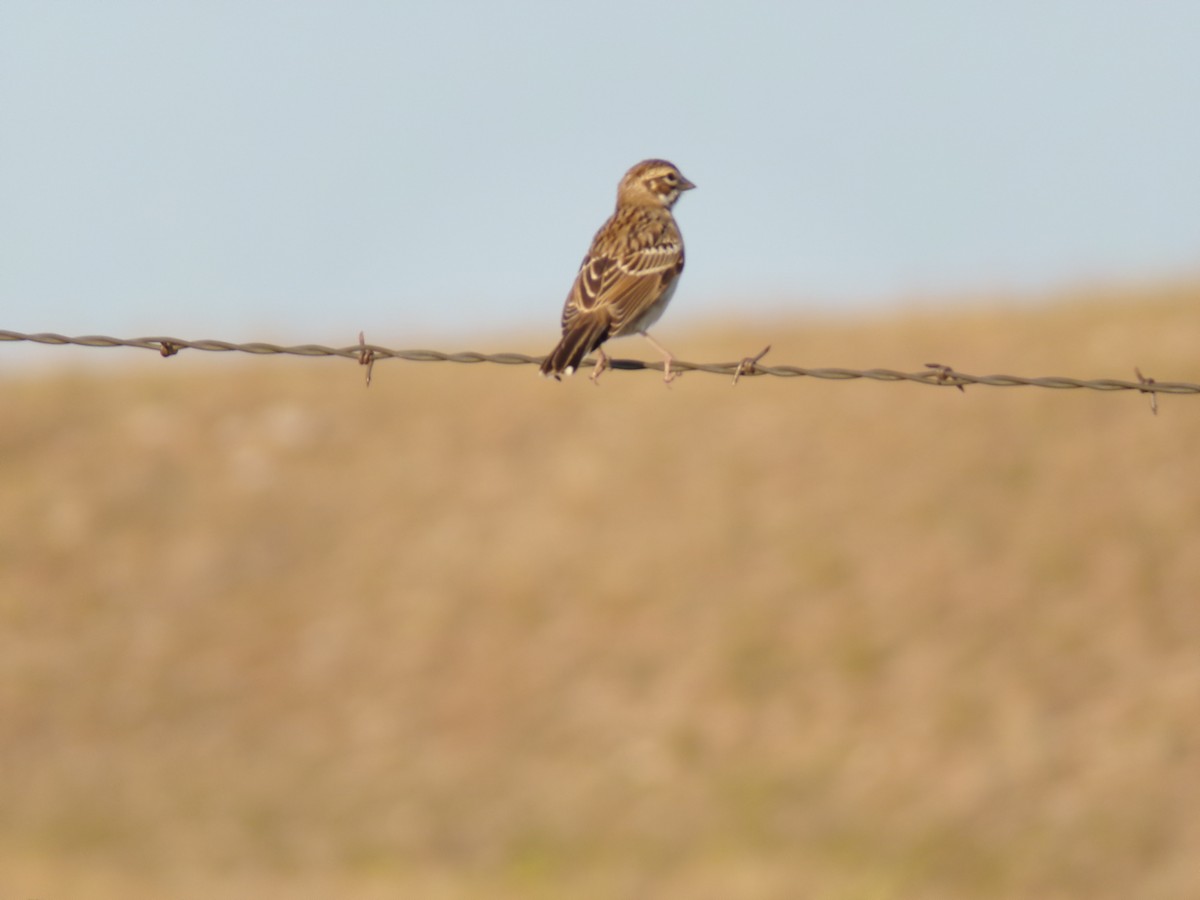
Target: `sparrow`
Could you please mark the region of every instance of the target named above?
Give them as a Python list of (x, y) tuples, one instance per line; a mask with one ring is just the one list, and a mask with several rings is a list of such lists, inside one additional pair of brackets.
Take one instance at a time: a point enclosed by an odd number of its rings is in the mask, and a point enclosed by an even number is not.
[(600, 346), (608, 339), (639, 333), (664, 357), (664, 381), (669, 384), (675, 376), (670, 367), (675, 358), (647, 333), (649, 328), (660, 318), (674, 293), (684, 266), (684, 244), (671, 210), (682, 193), (695, 187), (671, 162), (651, 158), (629, 168), (618, 185), (615, 211), (596, 233), (564, 305), (562, 316), (562, 339), (540, 366), (542, 376), (551, 375), (557, 380), (576, 371), (587, 354), (596, 350), (600, 358), (590, 379), (595, 382), (610, 363)]

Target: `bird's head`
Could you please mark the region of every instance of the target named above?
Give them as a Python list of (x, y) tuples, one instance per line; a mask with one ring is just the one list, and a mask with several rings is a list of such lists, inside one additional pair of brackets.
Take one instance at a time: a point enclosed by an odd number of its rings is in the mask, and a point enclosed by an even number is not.
[(618, 190), (618, 203), (638, 203), (659, 205), (670, 209), (682, 193), (695, 187), (693, 183), (686, 179), (674, 164), (660, 159), (649, 159), (632, 166), (621, 180)]

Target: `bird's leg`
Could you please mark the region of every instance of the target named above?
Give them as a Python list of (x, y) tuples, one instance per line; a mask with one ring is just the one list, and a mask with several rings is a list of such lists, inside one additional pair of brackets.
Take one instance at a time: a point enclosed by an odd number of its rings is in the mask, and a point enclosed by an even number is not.
[(590, 379), (592, 383), (598, 385), (598, 380), (603, 371), (609, 367), (609, 361), (605, 353), (601, 348), (597, 348), (597, 353), (599, 357)]
[(671, 364), (675, 359), (673, 355), (650, 336), (648, 332), (640, 332), (654, 348), (664, 356), (664, 383), (669, 385), (675, 378), (677, 374), (671, 371)]

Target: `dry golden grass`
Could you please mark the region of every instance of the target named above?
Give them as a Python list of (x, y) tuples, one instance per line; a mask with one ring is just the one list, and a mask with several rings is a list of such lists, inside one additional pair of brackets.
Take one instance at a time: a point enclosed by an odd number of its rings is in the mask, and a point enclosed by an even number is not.
[[(653, 373), (608, 373), (603, 384), (541, 382), (530, 368), (381, 363), (367, 392), (357, 368), (340, 361), (186, 358), (4, 381), (0, 438), (0, 897), (461, 897), (1186, 898), (1200, 895), (1200, 397), (1165, 398), (1157, 418), (1142, 395), (757, 379), (731, 389), (726, 379), (691, 373), (667, 391)], [(912, 312), (871, 320), (811, 320), (724, 334), (662, 335), (684, 358), (733, 359), (771, 340), (775, 362), (912, 369), (932, 360), (975, 373), (1130, 377), (1136, 364), (1158, 379), (1200, 381), (1200, 289), (1189, 285), (1152, 294), (1070, 298), (1043, 308)]]

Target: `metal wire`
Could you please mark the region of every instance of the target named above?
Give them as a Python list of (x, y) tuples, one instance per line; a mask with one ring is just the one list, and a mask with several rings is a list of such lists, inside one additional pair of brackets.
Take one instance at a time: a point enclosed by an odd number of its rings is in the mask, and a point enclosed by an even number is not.
[[(864, 379), (885, 382), (911, 382), (933, 386), (962, 388), (972, 385), (1108, 391), (1136, 391), (1149, 394), (1200, 395), (1200, 384), (1184, 382), (1160, 382), (1137, 373), (1138, 381), (1115, 379), (1081, 379), (1056, 376), (1028, 377), (1000, 374), (976, 376), (930, 362), (921, 370), (909, 372), (880, 368), (863, 370), (840, 368), (809, 368), (787, 365), (764, 365), (761, 361), (767, 350), (754, 357), (732, 362), (696, 363), (678, 360), (671, 362), (672, 372), (696, 371), (732, 377), (735, 382), (742, 377), (773, 376), (787, 378), (805, 377), (838, 381)], [(424, 349), (397, 350), (363, 342), (340, 348), (311, 344), (287, 346), (261, 342), (239, 343), (215, 340), (188, 340), (171, 337), (146, 337), (126, 339), (103, 336), (72, 337), (51, 333), (27, 334), (0, 329), (0, 341), (21, 341), (49, 345), (68, 345), (88, 347), (128, 347), (155, 351), (169, 357), (185, 349), (213, 352), (237, 352), (261, 355), (277, 354), (308, 357), (341, 357), (355, 360), (368, 367), (368, 384), (371, 365), (384, 358), (422, 362), (489, 363), (503, 365), (539, 365), (545, 357), (513, 353), (447, 352)], [(609, 359), (612, 369), (663, 371), (663, 363), (628, 359)], [(584, 360), (583, 367), (593, 366), (592, 360)]]

